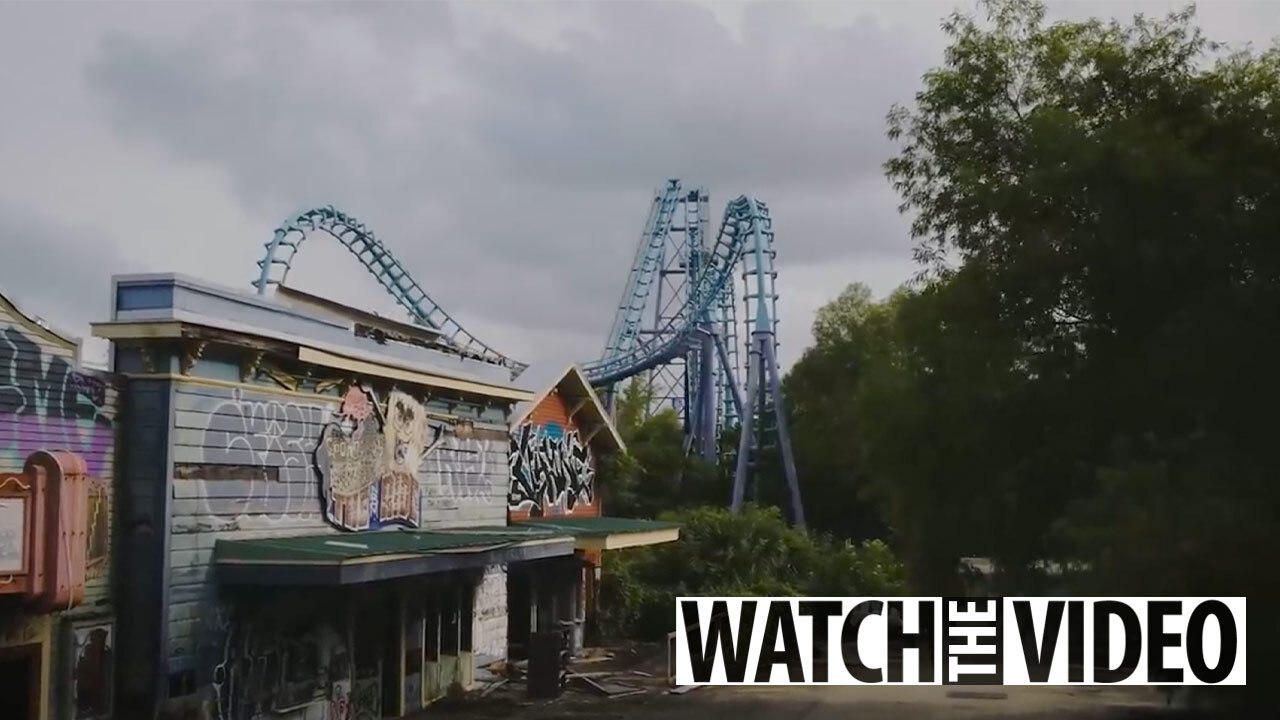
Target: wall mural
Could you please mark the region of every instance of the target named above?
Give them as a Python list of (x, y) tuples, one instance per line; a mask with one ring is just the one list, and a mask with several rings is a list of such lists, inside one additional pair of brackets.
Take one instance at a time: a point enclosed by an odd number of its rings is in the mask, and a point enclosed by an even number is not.
[(389, 393), (385, 414), (371, 395), (362, 388), (351, 386), (345, 395), (337, 415), (326, 427), (316, 454), (316, 464), (323, 479), (322, 486), (326, 516), (330, 523), (342, 529), (355, 531), (374, 529), (390, 523), (418, 527), (421, 521), (421, 498), (418, 471), (423, 459), (442, 438), (444, 427), (428, 423), (424, 406), (408, 394), (398, 391)]
[(314, 527), (318, 521), (347, 530), (373, 529), (391, 523), (419, 527), (427, 510), (497, 504), (506, 489), (506, 442), (482, 437), (460, 437), (427, 417), (424, 406), (407, 393), (395, 392), (376, 396), (357, 386), (331, 401), (281, 398), (239, 387), (218, 398), (204, 390), (186, 395), (192, 409), (185, 421), (201, 431), (195, 463), (175, 462), (175, 478), (179, 483), (175, 527), (179, 533), (291, 527)]
[(0, 327), (0, 469), (21, 469), (26, 457), (33, 452), (50, 447), (57, 447), (78, 453), (83, 457), (92, 476), (101, 477), (105, 462), (110, 456), (113, 443), (112, 421), (106, 408), (106, 385), (100, 378), (74, 371), (66, 357), (45, 352), (42, 346), (14, 326)]
[(576, 429), (567, 430), (557, 423), (548, 423), (539, 427), (525, 422), (511, 438), (509, 455), (510, 487), (508, 502), (511, 509), (528, 508), (533, 516), (548, 516), (556, 511), (571, 512), (579, 503), (590, 504), (594, 497), (594, 466), (590, 450), (582, 441)]

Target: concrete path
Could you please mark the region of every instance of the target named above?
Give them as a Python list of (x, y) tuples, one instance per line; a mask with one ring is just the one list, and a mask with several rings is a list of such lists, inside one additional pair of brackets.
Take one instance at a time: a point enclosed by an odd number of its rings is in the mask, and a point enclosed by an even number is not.
[(896, 687), (785, 687), (781, 688), (707, 688), (694, 691), (684, 696), (664, 698), (651, 706), (653, 711), (630, 716), (696, 720), (752, 720), (768, 718), (784, 718), (798, 720), (844, 720), (849, 717), (864, 720), (927, 720), (946, 718), (1025, 720), (1059, 718), (1065, 720), (1133, 717), (1135, 710), (1151, 710), (1164, 704), (1154, 692), (1086, 688)]
[(1153, 717), (1164, 705), (1163, 697), (1150, 688), (884, 687), (812, 687), (734, 688), (701, 688), (680, 696), (656, 692), (628, 698), (608, 699), (570, 692), (557, 701), (523, 706), (509, 704), (463, 703), (446, 714), (461, 718), (501, 718), (512, 720), (586, 719), (597, 720), (824, 720), (938, 720), (944, 719), (978, 720), (1128, 720)]

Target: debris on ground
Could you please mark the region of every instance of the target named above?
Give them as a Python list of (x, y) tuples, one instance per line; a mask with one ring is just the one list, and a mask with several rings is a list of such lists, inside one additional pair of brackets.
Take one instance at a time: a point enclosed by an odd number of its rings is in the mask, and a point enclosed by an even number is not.
[(616, 673), (591, 673), (601, 679), (599, 681), (584, 674), (570, 673), (568, 678), (572, 681), (579, 681), (600, 695), (611, 698), (629, 696), (644, 693), (645, 689), (627, 683), (614, 680)]
[[(660, 644), (630, 643), (622, 646), (586, 648), (570, 659), (564, 692), (556, 698), (542, 699), (528, 698), (527, 660), (512, 662), (499, 661), (477, 670), (474, 687), (466, 703), (468, 718), (504, 718), (516, 714), (533, 713), (534, 718), (588, 718), (592, 720), (621, 719), (629, 715), (637, 704), (644, 705), (672, 691), (666, 672), (665, 647)], [(609, 703), (609, 712), (600, 704)]]
[(507, 684), (511, 680), (503, 678), (490, 683), (484, 686), (479, 693), (479, 697), (486, 697), (495, 690)]

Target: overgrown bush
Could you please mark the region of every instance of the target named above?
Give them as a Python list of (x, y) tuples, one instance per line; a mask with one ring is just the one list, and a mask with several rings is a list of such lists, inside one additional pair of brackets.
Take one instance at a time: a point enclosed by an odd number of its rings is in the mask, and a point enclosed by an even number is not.
[(721, 507), (699, 507), (666, 514), (662, 518), (682, 524), (681, 540), (672, 544), (621, 551), (606, 556), (601, 591), (601, 630), (608, 636), (658, 640), (674, 628), (675, 597), (683, 595), (722, 596), (802, 596), (895, 595), (903, 593), (905, 572), (884, 542), (873, 541), (857, 546), (807, 534), (789, 527), (778, 508), (749, 506), (736, 515)]

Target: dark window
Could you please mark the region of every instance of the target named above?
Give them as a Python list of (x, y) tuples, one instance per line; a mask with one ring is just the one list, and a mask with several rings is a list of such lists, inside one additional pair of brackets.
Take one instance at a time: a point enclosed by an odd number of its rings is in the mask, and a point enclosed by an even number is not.
[[(168, 674), (168, 697), (172, 699), (181, 698), (194, 694), (196, 690), (195, 674), (194, 670), (184, 670)], [(77, 707), (77, 717), (93, 717), (93, 713), (85, 713), (84, 707)], [(77, 704), (80, 705), (79, 690), (77, 690)]]
[(406, 676), (421, 672), (424, 630), (422, 607), (415, 607), (411, 604), (408, 609), (408, 613), (404, 642), (405, 653), (404, 664)]
[(109, 624), (75, 628), (72, 633), (75, 656), (72, 679), (75, 695), (75, 717), (80, 720), (110, 716), (111, 706), (113, 635), (113, 627)]

